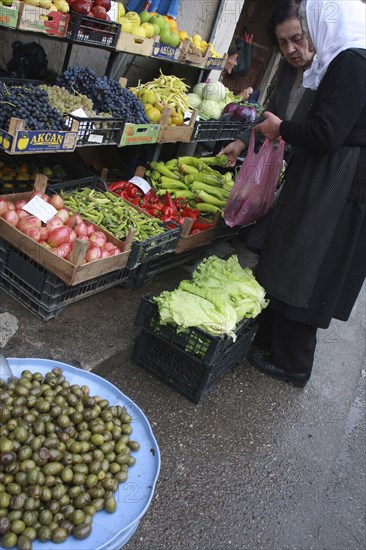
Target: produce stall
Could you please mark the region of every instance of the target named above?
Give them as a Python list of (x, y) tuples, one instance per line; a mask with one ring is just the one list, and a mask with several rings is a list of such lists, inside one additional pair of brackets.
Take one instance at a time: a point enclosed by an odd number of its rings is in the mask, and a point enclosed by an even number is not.
[[(176, 144), (233, 139), (261, 113), (260, 105), (247, 104), (219, 83), (199, 83), (191, 90), (183, 79), (161, 72), (153, 79), (129, 88), (127, 82), (108, 77), (113, 60), (120, 51), (208, 70), (221, 70), (226, 58), (200, 37), (180, 31), (175, 20), (146, 13), (118, 12), (112, 22), (105, 16), (108, 10), (95, 0), (87, 13), (80, 12), (80, 2), (55, 1), (51, 8), (41, 0), (30, 18), (30, 2), (15, 2), (9, 8), (3, 3), (1, 21), (9, 21), (7, 27), (40, 33), (69, 44), (63, 68), (52, 83), (0, 78), (0, 92), (5, 99), (0, 105), (0, 288), (43, 321), (52, 321), (70, 304), (118, 285), (126, 292), (147, 285), (158, 274), (191, 261), (197, 265), (191, 278), (157, 296), (145, 295), (136, 314), (136, 325), (142, 330), (135, 344), (132, 361), (198, 404), (216, 382), (245, 358), (256, 332), (255, 318), (267, 304), (263, 291), (250, 270), (242, 270), (235, 255), (223, 260), (207, 252), (211, 244), (235, 237), (241, 228), (229, 228), (224, 222), (224, 210), (237, 176), (225, 156), (186, 155), (177, 152)], [(1, 525), (3, 546), (38, 548), (45, 541), (64, 544), (69, 534), (78, 540), (74, 548), (86, 548), (85, 543), (100, 548), (121, 548), (134, 533), (151, 500), (159, 468), (159, 452), (146, 418), (136, 409), (142, 440), (155, 450), (155, 459), (146, 474), (143, 460), (131, 469), (150, 483), (139, 504), (126, 513), (107, 486), (108, 504), (104, 503), (104, 514), (117, 512), (119, 528), (100, 538), (102, 515), (96, 514), (95, 528), (90, 535), (93, 514), (75, 514), (77, 526), (54, 525), (55, 534), (45, 528), (26, 533)], [(70, 366), (17, 361), (14, 367), (21, 387), (45, 385), (58, 387), (67, 377), (76, 396), (89, 395), (85, 385), (102, 396), (93, 403), (84, 396), (85, 408), (97, 411), (110, 428), (116, 409), (100, 403), (112, 398), (123, 404), (118, 411), (125, 438), (120, 444), (124, 452), (115, 448), (121, 436), (101, 440), (99, 429), (91, 429), (92, 451), (98, 455), (98, 447), (114, 458), (105, 467), (108, 481), (116, 474), (120, 484), (127, 480), (127, 467), (135, 464), (133, 453), (139, 446), (130, 440), (128, 406), (135, 406), (123, 394), (88, 375), (83, 386), (82, 375)], [(91, 67), (67, 66), (72, 47), (75, 43), (104, 48), (112, 54), (105, 75), (100, 78)], [(1, 453), (14, 451), (7, 427), (1, 433)], [(91, 489), (106, 476), (89, 470)], [(82, 456), (82, 446), (77, 439), (71, 453)], [(67, 478), (66, 467), (48, 474)], [(85, 506), (93, 506), (101, 497), (96, 494)], [(74, 431), (83, 419), (72, 419)], [(86, 471), (75, 471), (85, 483)], [(139, 157), (131, 152), (139, 146)]]

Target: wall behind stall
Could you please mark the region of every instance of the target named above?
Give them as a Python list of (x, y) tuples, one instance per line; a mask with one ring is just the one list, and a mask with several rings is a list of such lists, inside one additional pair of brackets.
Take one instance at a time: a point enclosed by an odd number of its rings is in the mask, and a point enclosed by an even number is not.
[[(12, 56), (12, 42), (19, 40), (24, 43), (35, 42), (43, 47), (48, 57), (48, 68), (59, 74), (62, 70), (63, 63), (66, 50), (66, 44), (56, 40), (45, 39), (41, 34), (7, 30), (0, 28), (0, 67), (6, 70), (6, 65)], [(209, 35), (221, 0), (180, 0), (177, 20), (180, 29), (184, 29), (190, 34), (199, 33), (205, 40)], [(117, 78), (123, 75), (128, 66), (128, 72), (127, 76), (129, 85), (135, 85), (140, 77), (144, 82), (156, 76), (159, 70), (160, 63), (141, 57), (120, 54), (115, 64), (116, 70), (112, 76)], [(99, 76), (104, 75), (110, 52), (88, 46), (80, 46), (74, 45), (72, 51), (69, 65), (91, 66)], [(122, 2), (127, 5), (127, 0)]]

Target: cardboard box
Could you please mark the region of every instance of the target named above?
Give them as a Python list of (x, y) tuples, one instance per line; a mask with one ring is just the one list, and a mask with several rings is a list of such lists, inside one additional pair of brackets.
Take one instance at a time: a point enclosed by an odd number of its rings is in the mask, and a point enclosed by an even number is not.
[(155, 58), (171, 61), (179, 61), (181, 54), (181, 47), (173, 47), (165, 45), (157, 41), (154, 41), (153, 47), (152, 51), (151, 56)]
[(154, 44), (154, 40), (151, 38), (146, 38), (140, 37), (121, 31), (118, 38), (116, 46), (116, 50), (119, 51), (136, 54), (136, 55), (151, 56), (153, 50)]
[(12, 6), (0, 5), (0, 26), (11, 28), (16, 28), (18, 20), (19, 12), (19, 5), (20, 3), (16, 0), (14, 0)]
[(157, 140), (160, 128), (160, 124), (140, 124), (126, 123), (124, 129), (119, 146), (149, 144), (153, 144), (157, 142)]
[(165, 107), (163, 111), (162, 116), (160, 120), (160, 128), (157, 140), (158, 143), (178, 142), (182, 142), (186, 143), (191, 141), (192, 136), (194, 128), (195, 121), (197, 116), (197, 112), (198, 111), (194, 110), (188, 124), (185, 124), (181, 126), (168, 126), (167, 123), (172, 109)]
[(70, 15), (59, 12), (51, 11), (33, 6), (27, 5), (21, 2), (20, 13), (18, 20), (17, 29), (42, 33), (62, 38), (66, 36)]
[(77, 141), (77, 123), (72, 126), (70, 131), (34, 130), (24, 130), (25, 125), (23, 120), (11, 118), (8, 132), (0, 128), (0, 148), (10, 154), (42, 153), (47, 152), (71, 152), (75, 149)]

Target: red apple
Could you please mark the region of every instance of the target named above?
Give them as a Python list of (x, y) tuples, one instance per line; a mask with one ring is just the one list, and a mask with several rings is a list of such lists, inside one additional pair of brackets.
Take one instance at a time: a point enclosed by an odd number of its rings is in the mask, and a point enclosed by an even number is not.
[(99, 6), (103, 7), (106, 11), (107, 13), (111, 8), (111, 0), (94, 0), (94, 6)]
[(91, 9), (94, 16), (99, 19), (104, 20), (106, 19), (106, 9), (100, 6), (96, 6)]

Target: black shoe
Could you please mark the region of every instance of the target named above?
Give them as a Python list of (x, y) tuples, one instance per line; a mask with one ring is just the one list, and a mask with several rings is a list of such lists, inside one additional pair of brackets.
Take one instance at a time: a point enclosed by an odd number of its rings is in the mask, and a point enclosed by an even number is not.
[(289, 373), (283, 370), (278, 368), (271, 362), (271, 358), (270, 354), (261, 352), (254, 352), (249, 355), (248, 360), (250, 364), (255, 368), (263, 373), (275, 378), (279, 379), (292, 384), (298, 387), (305, 387), (305, 386), (310, 378), (310, 373)]

